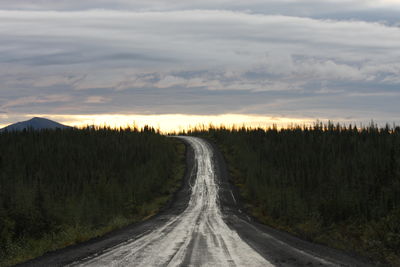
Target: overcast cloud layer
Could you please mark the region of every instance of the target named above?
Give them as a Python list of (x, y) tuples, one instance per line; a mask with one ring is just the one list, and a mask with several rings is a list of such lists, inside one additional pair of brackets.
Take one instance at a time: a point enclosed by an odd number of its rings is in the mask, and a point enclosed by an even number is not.
[(120, 0), (116, 1), (36, 0), (1, 0), (0, 7), (0, 117), (3, 122), (12, 121), (15, 116), (26, 113), (63, 114), (95, 114), (99, 113), (138, 114), (216, 114), (237, 113), (299, 118), (330, 118), (336, 120), (400, 122), (400, 1), (343, 0), (319, 1), (315, 0), (243, 1), (136, 1)]

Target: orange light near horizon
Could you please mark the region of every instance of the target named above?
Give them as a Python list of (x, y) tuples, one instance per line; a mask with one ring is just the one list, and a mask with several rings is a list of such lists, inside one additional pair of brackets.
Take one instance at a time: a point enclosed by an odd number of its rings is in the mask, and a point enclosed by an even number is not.
[(78, 127), (84, 127), (88, 125), (103, 126), (108, 126), (112, 128), (116, 128), (134, 126), (141, 128), (147, 125), (159, 130), (164, 133), (169, 133), (192, 129), (199, 126), (224, 126), (228, 128), (246, 126), (244, 127), (257, 128), (257, 127), (266, 128), (275, 125), (279, 128), (285, 127), (294, 124), (311, 124), (315, 122), (315, 119), (307, 118), (298, 118), (276, 117), (256, 115), (232, 114), (210, 115), (197, 115), (175, 114), (146, 115), (132, 114), (102, 114), (80, 115), (43, 114), (30, 114), (25, 117), (44, 117), (68, 125)]

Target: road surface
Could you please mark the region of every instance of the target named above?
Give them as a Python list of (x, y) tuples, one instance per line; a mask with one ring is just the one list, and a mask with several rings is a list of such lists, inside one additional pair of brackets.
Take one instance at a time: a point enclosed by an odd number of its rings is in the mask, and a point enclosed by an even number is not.
[(173, 204), (159, 215), (143, 223), (110, 235), (90, 242), (50, 254), (26, 264), (30, 266), (45, 265), (90, 266), (370, 266), (366, 262), (336, 250), (304, 241), (287, 234), (257, 223), (243, 211), (237, 192), (228, 181), (228, 175), (223, 158), (216, 148), (205, 140), (194, 137), (180, 137), (191, 149), (191, 158), (189, 172), (187, 173), (186, 184), (178, 194)]

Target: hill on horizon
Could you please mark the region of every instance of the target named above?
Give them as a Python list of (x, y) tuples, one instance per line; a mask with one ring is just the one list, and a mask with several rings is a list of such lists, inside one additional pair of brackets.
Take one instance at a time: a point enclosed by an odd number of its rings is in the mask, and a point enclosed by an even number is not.
[(45, 118), (35, 117), (31, 119), (26, 121), (18, 122), (14, 124), (9, 125), (1, 129), (0, 128), (0, 132), (3, 131), (21, 131), (25, 129), (41, 130), (46, 129), (67, 129), (72, 127), (68, 126), (67, 126), (51, 120)]

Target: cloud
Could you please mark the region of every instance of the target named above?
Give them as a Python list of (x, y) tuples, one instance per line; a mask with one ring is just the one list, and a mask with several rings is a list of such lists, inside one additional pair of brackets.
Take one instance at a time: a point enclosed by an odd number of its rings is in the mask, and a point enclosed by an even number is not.
[(171, 0), (167, 2), (160, 0), (150, 0), (146, 1), (136, 0), (87, 0), (83, 1), (71, 0), (60, 0), (56, 1), (48, 0), (38, 0), (34, 1), (28, 0), (21, 0), (17, 1), (11, 0), (2, 0), (2, 8), (7, 9), (38, 10), (64, 10), (62, 11), (97, 9), (129, 10), (140, 11), (165, 11), (195, 9), (209, 9), (240, 11), (254, 11), (260, 13), (268, 13), (292, 15), (298, 14), (310, 16), (315, 13), (324, 14), (326, 13), (352, 11), (354, 12), (379, 8), (390, 9), (399, 9), (400, 3), (396, 0), (326, 0), (322, 1), (316, 0), (249, 0), (245, 1), (207, 0), (194, 0), (190, 1), (180, 0)]
[(23, 106), (31, 104), (53, 103), (58, 103), (67, 102), (71, 99), (69, 96), (65, 95), (49, 95), (45, 96), (31, 96), (18, 98), (14, 100), (8, 101), (5, 104), (1, 105), (1, 108), (4, 109), (15, 107)]
[(155, 87), (160, 88), (166, 88), (176, 86), (181, 86), (186, 84), (187, 82), (186, 80), (180, 77), (175, 76), (171, 75), (167, 75), (154, 84)]
[[(390, 9), (397, 14), (397, 3), (379, 1), (379, 8), (371, 1), (346, 0), (338, 1), (227, 1), (170, 1), (167, 6), (164, 1), (34, 1), (11, 1), (5, 0), (0, 11), (0, 35), (2, 39), (0, 46), (0, 108), (12, 113), (34, 112), (47, 114), (49, 110), (76, 114), (113, 112), (117, 113), (132, 112), (147, 114), (176, 113), (200, 114), (244, 113), (282, 115), (327, 116), (354, 112), (356, 118), (364, 109), (367, 113), (373, 110), (378, 117), (387, 117), (387, 112), (400, 112), (398, 105), (392, 101), (400, 84), (400, 29), (392, 23), (379, 21), (380, 13)], [(367, 108), (376, 102), (382, 103), (380, 108)]]
[(107, 98), (102, 96), (89, 96), (85, 101), (85, 103), (94, 104), (98, 104), (105, 103), (111, 100)]

